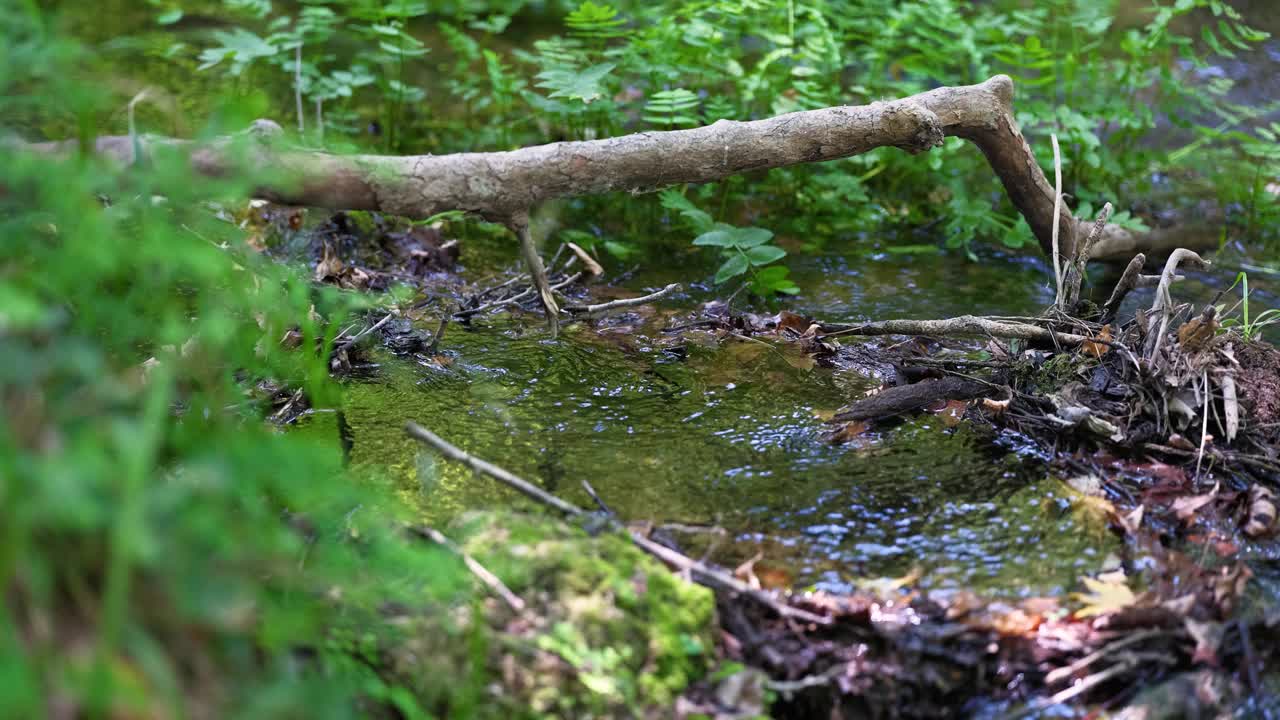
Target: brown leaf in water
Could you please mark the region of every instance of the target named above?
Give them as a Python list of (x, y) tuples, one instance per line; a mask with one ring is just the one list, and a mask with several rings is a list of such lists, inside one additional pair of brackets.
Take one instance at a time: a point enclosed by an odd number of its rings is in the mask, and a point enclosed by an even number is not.
[(1021, 608), (1028, 613), (1045, 616), (1057, 614), (1061, 609), (1059, 599), (1055, 597), (1035, 597), (1025, 599), (1019, 604)]
[(1276, 528), (1277, 514), (1277, 507), (1274, 493), (1268, 488), (1256, 484), (1250, 487), (1247, 520), (1242, 531), (1251, 538), (1257, 538), (1273, 534)]
[(754, 589), (761, 589), (761, 583), (754, 570), (755, 564), (763, 558), (763, 551), (758, 551), (755, 555), (735, 568), (734, 572), (734, 576), (744, 581)]
[(1214, 600), (1224, 616), (1230, 615), (1234, 608), (1235, 602), (1244, 592), (1253, 572), (1243, 563), (1239, 563), (1234, 567), (1223, 567), (1220, 573), (1213, 583), (1213, 590)]
[(1136, 535), (1140, 529), (1145, 510), (1145, 505), (1140, 505), (1129, 513), (1125, 514), (1116, 513), (1115, 517), (1118, 525), (1122, 528), (1126, 535)]
[(1216, 483), (1210, 492), (1200, 495), (1179, 498), (1172, 503), (1172, 508), (1179, 519), (1186, 522), (1192, 519), (1200, 509), (1212, 502), (1218, 494), (1220, 484)]
[(832, 444), (843, 444), (857, 439), (863, 435), (868, 429), (869, 425), (867, 421), (850, 421), (845, 424), (830, 434), (828, 438)]
[(787, 311), (781, 311), (777, 317), (777, 332), (780, 336), (784, 335), (785, 331), (790, 331), (797, 335), (803, 335), (809, 328), (812, 324), (811, 320), (795, 313)]
[(970, 402), (963, 400), (948, 400), (940, 408), (935, 411), (942, 421), (945, 427), (954, 427), (963, 421), (964, 415)]
[(1034, 634), (1044, 622), (1045, 618), (1040, 615), (1027, 613), (1018, 608), (997, 617), (992, 624), (993, 628), (1000, 634), (1008, 636), (1028, 637)]
[(755, 573), (762, 588), (767, 589), (786, 589), (791, 587), (793, 583), (793, 578), (791, 573), (784, 568), (765, 565), (755, 568)]

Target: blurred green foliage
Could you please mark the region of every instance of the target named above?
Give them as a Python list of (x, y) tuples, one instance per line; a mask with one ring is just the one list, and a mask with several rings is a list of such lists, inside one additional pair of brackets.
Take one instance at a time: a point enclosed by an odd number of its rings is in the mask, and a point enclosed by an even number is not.
[[(0, 555), (0, 718), (85, 715), (118, 717), (249, 716), (343, 717), (363, 714), (357, 698), (379, 697), (380, 675), (333, 637), (354, 633), (375, 650), (394, 627), (377, 610), (394, 602), (415, 610), (456, 597), (462, 576), (453, 557), (399, 535), (400, 504), (345, 475), (338, 441), (282, 434), (263, 421), (267, 401), (254, 389), (263, 382), (305, 389), (315, 410), (332, 412), (338, 398), (326, 362), (336, 323), (365, 301), (322, 288), (245, 248), (238, 227), (215, 218), (201, 203), (225, 195), (242, 197), (245, 188), (194, 179), (181, 159), (160, 157), (149, 166), (121, 170), (75, 154), (60, 159), (0, 149)], [(91, 133), (102, 96), (75, 80), (94, 59), (75, 44), (51, 33), (43, 18), (29, 8), (0, 5), (0, 118), (41, 111)], [(279, 342), (290, 327), (302, 332), (301, 349), (289, 350)], [(220, 114), (230, 120), (241, 114), (230, 104)], [(448, 679), (463, 693), (466, 677)]]

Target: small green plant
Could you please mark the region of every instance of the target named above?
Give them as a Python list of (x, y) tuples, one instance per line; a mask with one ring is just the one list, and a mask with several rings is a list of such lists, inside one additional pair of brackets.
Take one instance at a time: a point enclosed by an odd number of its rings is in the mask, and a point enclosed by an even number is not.
[(652, 95), (644, 108), (643, 121), (667, 129), (695, 126), (700, 123), (697, 109), (699, 102), (697, 95), (683, 88), (658, 91)]
[[(1255, 316), (1251, 314), (1250, 297), (1247, 272), (1241, 271), (1237, 276), (1228, 292), (1240, 285), (1241, 291), (1241, 299), (1229, 309), (1222, 305), (1218, 306), (1218, 315), (1222, 318), (1221, 327), (1225, 329), (1234, 328), (1238, 329), (1246, 341), (1262, 340), (1261, 330), (1265, 327), (1273, 324), (1280, 323), (1280, 309), (1267, 309)], [(1230, 315), (1239, 309), (1239, 316)]]
[(713, 221), (710, 215), (699, 209), (678, 191), (673, 189), (662, 192), (660, 196), (663, 207), (678, 212), (699, 235), (692, 241), (695, 246), (720, 248), (723, 260), (714, 277), (715, 284), (723, 284), (738, 277), (750, 276), (749, 289), (761, 297), (770, 297), (777, 293), (798, 294), (799, 288), (789, 277), (789, 271), (785, 266), (772, 264), (787, 256), (785, 250), (770, 243), (774, 232), (760, 227), (739, 227)]

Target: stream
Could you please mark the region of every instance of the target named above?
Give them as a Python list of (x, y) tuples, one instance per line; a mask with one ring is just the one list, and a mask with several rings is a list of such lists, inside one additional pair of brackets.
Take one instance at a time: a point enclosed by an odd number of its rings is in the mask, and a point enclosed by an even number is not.
[[(717, 526), (726, 532), (717, 541), (695, 534), (687, 540), (730, 568), (760, 552), (756, 570), (765, 583), (845, 592), (860, 582), (920, 573), (919, 587), (939, 591), (967, 589), (989, 597), (1060, 595), (1111, 560), (1119, 542), (1063, 479), (1050, 475), (1041, 457), (1013, 436), (989, 436), (943, 415), (923, 414), (837, 446), (824, 439), (824, 417), (882, 382), (848, 370), (825, 369), (755, 341), (674, 340), (660, 331), (673, 313), (716, 298), (711, 288), (695, 287), (642, 322), (571, 326), (553, 341), (539, 316), (499, 316), (449, 328), (442, 346), (444, 364), (380, 354), (372, 378), (348, 381), (342, 414), (353, 468), (370, 482), (386, 482), (430, 523), (444, 525), (466, 510), (521, 505), (523, 498), (455, 464), (445, 463), (403, 436), (402, 422), (413, 419), (466, 450), (536, 482), (578, 505), (592, 505), (580, 482), (587, 479), (614, 510), (627, 520)], [(897, 317), (940, 317), (961, 313), (1032, 314), (1052, 301), (1046, 266), (1025, 257), (993, 254), (981, 262), (884, 254), (851, 244), (841, 252), (795, 257), (789, 262), (804, 291), (786, 309), (831, 320)], [(1226, 275), (1195, 275), (1178, 290), (1185, 297), (1211, 299)], [(319, 413), (304, 419), (300, 430), (338, 436), (337, 415)], [(656, 271), (632, 276), (624, 285), (636, 292), (661, 287), (673, 274)], [(1135, 305), (1150, 301), (1149, 291), (1132, 299)], [(1258, 289), (1255, 300), (1276, 300)], [(657, 258), (640, 267), (664, 267)]]

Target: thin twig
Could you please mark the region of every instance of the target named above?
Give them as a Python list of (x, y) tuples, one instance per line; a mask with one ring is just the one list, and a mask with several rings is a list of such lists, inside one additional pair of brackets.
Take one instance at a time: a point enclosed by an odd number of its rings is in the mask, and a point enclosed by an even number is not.
[(1060, 257), (1059, 235), (1061, 222), (1060, 217), (1062, 198), (1062, 182), (1061, 159), (1059, 143), (1056, 134), (1050, 134), (1054, 157), (1055, 183), (1055, 193), (1052, 219), (1053, 223), (1051, 235), (1052, 255), (1052, 260), (1054, 267), (1056, 289), (1055, 300), (1055, 305), (1061, 306), (1063, 299), (1063, 278)]
[(640, 297), (623, 299), (592, 305), (582, 305), (566, 306), (563, 310), (583, 317), (594, 317), (615, 310), (639, 306), (660, 300), (681, 289), (681, 285), (673, 283), (668, 285), (660, 290)]
[(460, 557), (473, 575), (477, 577), (487, 588), (500, 598), (517, 614), (524, 612), (526, 606), (523, 600), (511, 590), (496, 576), (455, 543), (435, 529), (427, 526), (419, 526), (412, 529), (447, 549)]
[(835, 665), (820, 673), (806, 676), (794, 681), (780, 681), (772, 680), (765, 683), (766, 689), (779, 693), (785, 699), (789, 700), (793, 694), (809, 688), (826, 686), (835, 678), (849, 671), (849, 662)]
[[(668, 565), (687, 572), (705, 586), (750, 597), (770, 608), (780, 616), (803, 622), (822, 625), (831, 624), (830, 619), (783, 603), (763, 590), (754, 589), (723, 571), (706, 565), (655, 542), (635, 531), (627, 531), (636, 546), (661, 560)], [(412, 422), (406, 422), (405, 428), (410, 437), (429, 445), (448, 458), (461, 463), (571, 517), (582, 516), (586, 511), (543, 490), (501, 468), (471, 455), (444, 440), (430, 431)]]
[(412, 422), (406, 422), (405, 429), (409, 436), (430, 446), (448, 458), (465, 465), (476, 471), (493, 478), (503, 483), (536, 501), (556, 509), (570, 516), (578, 516), (584, 514), (584, 510), (555, 496), (501, 468), (471, 455), (444, 440), (430, 431)]
[(1138, 286), (1138, 281), (1146, 259), (1144, 254), (1138, 253), (1131, 260), (1123, 272), (1120, 279), (1115, 286), (1110, 297), (1105, 304), (1102, 319), (1104, 324), (1113, 320), (1118, 313), (1121, 305), (1129, 293)]
[(1094, 245), (1111, 215), (1113, 208), (1111, 203), (1107, 201), (1098, 215), (1094, 224), (1084, 242), (1075, 247), (1075, 256), (1066, 273), (1064, 297), (1064, 304), (1067, 309), (1073, 308), (1078, 301), (1082, 283)]
[(1148, 360), (1154, 360), (1159, 350), (1171, 319), (1170, 309), (1173, 304), (1169, 292), (1169, 287), (1174, 280), (1178, 266), (1183, 261), (1201, 268), (1206, 268), (1211, 264), (1190, 249), (1178, 248), (1172, 252), (1166, 263), (1156, 290), (1156, 296), (1150, 309), (1147, 329), (1149, 333), (1145, 350), (1145, 355)]
[(512, 219), (510, 225), (519, 240), (523, 256), (546, 313), (549, 330), (553, 338), (558, 334), (560, 310), (554, 298), (554, 294), (547, 277), (546, 271), (529, 229), (529, 221), (526, 213), (521, 213)]
[(432, 339), (426, 350), (428, 355), (435, 355), (443, 338), (450, 318), (450, 314), (446, 312), (441, 317), (436, 330), (433, 334)]
[(344, 344), (348, 346), (353, 345), (365, 336), (379, 329), (393, 318), (393, 313), (389, 313), (372, 326), (366, 328), (349, 339)]
[(1128, 636), (1104, 646), (1069, 665), (1055, 669), (1047, 674), (1044, 681), (1046, 685), (1053, 685), (1067, 679), (1101, 659), (1122, 649), (1149, 639), (1163, 636), (1169, 634), (1163, 630), (1145, 630)]

